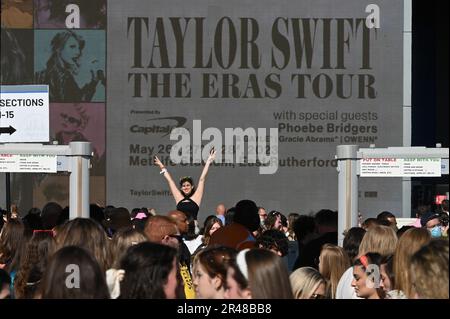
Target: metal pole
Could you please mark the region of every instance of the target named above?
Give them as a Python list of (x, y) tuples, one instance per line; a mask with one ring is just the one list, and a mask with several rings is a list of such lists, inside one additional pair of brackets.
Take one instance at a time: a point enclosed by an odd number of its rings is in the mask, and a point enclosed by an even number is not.
[(89, 218), (89, 169), (91, 153), (92, 153), (91, 143), (87, 142), (71, 142), (69, 145), (71, 150), (70, 161), (70, 199), (69, 210), (70, 220), (78, 217)]
[(402, 218), (410, 218), (414, 216), (412, 216), (411, 199), (411, 194), (412, 189), (411, 184), (411, 178), (409, 177), (405, 177), (407, 178), (402, 178)]
[[(412, 131), (412, 103), (411, 99), (412, 95), (412, 31), (413, 33), (412, 24), (412, 0), (403, 0), (404, 11), (403, 42), (403, 123), (403, 147), (411, 147)], [(411, 177), (406, 177), (402, 179), (402, 218), (411, 218)]]
[(352, 227), (357, 226), (358, 212), (358, 189), (357, 166), (357, 159), (358, 145), (339, 145), (337, 147), (338, 173), (338, 245), (342, 247), (344, 236), (344, 231)]

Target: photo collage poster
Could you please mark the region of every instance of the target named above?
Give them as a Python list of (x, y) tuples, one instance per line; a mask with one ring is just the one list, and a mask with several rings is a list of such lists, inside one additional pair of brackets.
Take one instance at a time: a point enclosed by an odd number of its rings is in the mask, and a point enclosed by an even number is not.
[[(90, 179), (90, 202), (105, 206), (106, 141), (106, 0), (1, 0), (1, 85), (49, 84), (50, 110), (50, 144), (66, 145), (73, 141), (88, 141), (92, 143), (94, 155), (91, 160)], [(63, 206), (69, 205), (69, 177), (67, 171), (54, 174), (11, 174), (11, 202), (22, 208), (22, 215), (31, 207), (41, 208), (48, 202), (56, 202)]]

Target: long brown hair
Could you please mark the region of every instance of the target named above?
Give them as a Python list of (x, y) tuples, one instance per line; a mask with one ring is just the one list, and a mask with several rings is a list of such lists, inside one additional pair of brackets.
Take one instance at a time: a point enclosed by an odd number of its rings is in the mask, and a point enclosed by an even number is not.
[(78, 246), (84, 248), (93, 254), (100, 266), (102, 271), (106, 271), (110, 265), (110, 258), (109, 243), (105, 232), (101, 225), (92, 219), (80, 218), (76, 218), (67, 222), (56, 236), (57, 250), (63, 247), (70, 246)]
[(328, 295), (333, 299), (335, 298), (337, 286), (340, 279), (343, 274), (350, 266), (350, 261), (348, 256), (344, 249), (338, 246), (330, 244), (325, 244), (322, 248), (320, 255), (320, 263), (319, 268), (322, 275), (327, 281), (327, 285)]
[(209, 217), (205, 222), (203, 238), (203, 244), (208, 247), (211, 236), (210, 233), (211, 228), (217, 223), (222, 227), (223, 227), (223, 223), (222, 222), (218, 217), (214, 216), (209, 216)]
[[(107, 299), (110, 297), (105, 277), (105, 272), (101, 270), (99, 265), (92, 254), (86, 249), (76, 246), (66, 246), (57, 251), (50, 260), (43, 278), (43, 281), (41, 286), (43, 299)], [(68, 286), (69, 282), (75, 286)], [(73, 274), (72, 278), (68, 277)]]
[(121, 267), (125, 272), (124, 277), (120, 284), (120, 299), (165, 299), (168, 297), (163, 287), (167, 284), (170, 273), (172, 271), (174, 261), (178, 264), (176, 249), (169, 246), (150, 242), (143, 242), (129, 247), (125, 255), (121, 261)]
[(412, 298), (413, 292), (411, 278), (409, 270), (410, 262), (411, 257), (422, 247), (430, 242), (431, 238), (430, 232), (426, 229), (422, 228), (413, 228), (408, 230), (400, 237), (394, 256), (393, 268), (395, 279), (395, 289), (403, 291), (408, 298)]
[(293, 299), (292, 289), (289, 279), (289, 274), (286, 266), (282, 258), (270, 251), (265, 249), (252, 249), (247, 252), (245, 256), (248, 269), (248, 277), (249, 285), (253, 299)]
[(14, 260), (17, 259), (21, 246), (26, 239), (25, 238), (24, 230), (25, 230), (23, 223), (19, 220), (15, 219), (10, 219), (3, 227), (1, 232), (0, 241), (0, 264), (6, 264), (6, 268), (5, 270), (9, 271), (14, 270), (12, 265)]
[(434, 239), (424, 246), (411, 257), (411, 265), (410, 270), (415, 288), (419, 298), (434, 299), (449, 299), (449, 242), (445, 239)]
[(51, 230), (50, 232), (35, 232), (32, 237), (27, 246), (25, 255), (23, 257), (21, 264), (14, 281), (14, 286), (15, 298), (19, 299), (24, 298), (33, 298), (36, 291), (37, 291), (46, 268), (49, 257), (54, 253), (55, 244)]

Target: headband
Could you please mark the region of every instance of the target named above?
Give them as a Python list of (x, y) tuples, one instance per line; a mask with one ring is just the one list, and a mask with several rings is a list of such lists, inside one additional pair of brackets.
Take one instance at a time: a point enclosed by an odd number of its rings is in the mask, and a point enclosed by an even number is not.
[(248, 281), (248, 270), (247, 263), (245, 258), (246, 254), (250, 249), (244, 249), (237, 254), (236, 261), (238, 267), (241, 272), (247, 281)]
[(37, 229), (33, 230), (33, 235), (37, 233), (49, 233), (53, 238), (54, 236), (54, 231), (52, 230), (40, 230)]
[(368, 260), (366, 255), (364, 255), (359, 258), (359, 259), (362, 264), (365, 268), (368, 268)]

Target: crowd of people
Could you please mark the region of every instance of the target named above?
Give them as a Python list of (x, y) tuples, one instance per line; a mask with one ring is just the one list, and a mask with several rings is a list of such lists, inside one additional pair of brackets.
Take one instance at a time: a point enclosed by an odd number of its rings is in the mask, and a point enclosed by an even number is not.
[[(0, 224), (0, 298), (33, 299), (73, 298), (228, 299), (248, 298), (265, 299), (362, 299), (449, 298), (449, 283), (448, 200), (444, 201), (438, 211), (427, 211), (420, 213), (415, 224), (398, 229), (395, 215), (389, 212), (381, 212), (377, 217), (364, 220), (361, 225), (347, 230), (342, 247), (337, 245), (337, 211), (323, 209), (312, 215), (291, 214), (287, 216), (275, 210), (269, 212), (250, 200), (241, 200), (228, 210), (223, 203), (218, 204), (216, 211), (206, 218), (200, 228), (195, 217), (178, 209), (165, 213), (145, 208), (103, 207), (90, 205), (90, 218), (69, 219), (68, 208), (63, 208), (55, 203), (49, 203), (41, 209), (33, 208), (26, 214), (21, 214), (19, 206), (3, 212)], [(188, 200), (186, 195), (181, 200)]]

